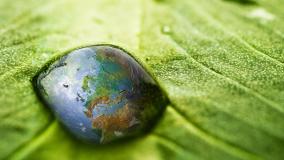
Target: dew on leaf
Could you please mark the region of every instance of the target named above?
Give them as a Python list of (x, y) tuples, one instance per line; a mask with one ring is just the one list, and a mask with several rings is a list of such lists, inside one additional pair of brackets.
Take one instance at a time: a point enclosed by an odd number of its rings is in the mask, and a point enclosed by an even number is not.
[(162, 32), (166, 34), (169, 34), (171, 32), (171, 28), (168, 26), (163, 26), (162, 28)]
[(167, 99), (153, 78), (144, 70), (140, 64), (125, 51), (116, 47), (107, 45), (97, 45), (74, 50), (51, 64), (35, 78), (35, 87), (41, 98), (52, 111), (60, 122), (74, 135), (78, 138), (86, 142), (102, 144), (129, 137), (134, 137), (148, 131), (153, 127), (161, 115), (167, 104)]
[(266, 23), (275, 19), (275, 16), (263, 8), (257, 8), (253, 10), (252, 10), (248, 15), (249, 18), (257, 20), (262, 23)]

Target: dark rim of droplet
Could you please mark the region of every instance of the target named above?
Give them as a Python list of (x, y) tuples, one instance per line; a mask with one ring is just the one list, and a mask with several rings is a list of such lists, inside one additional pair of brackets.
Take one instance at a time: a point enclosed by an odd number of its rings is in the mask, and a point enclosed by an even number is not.
[[(44, 64), (44, 65), (35, 75), (32, 79), (31, 81), (32, 81), (34, 91), (39, 99), (43, 104), (44, 106), (48, 106), (47, 102), (43, 99), (45, 98), (39, 93), (37, 84), (40, 74), (45, 71), (55, 62), (59, 60), (63, 57), (74, 51), (85, 48), (98, 47), (108, 47), (120, 50), (122, 52), (123, 52), (128, 55), (136, 61), (142, 68), (154, 81), (157, 87), (161, 93), (164, 97), (162, 106), (165, 106), (161, 109), (161, 113), (156, 117), (153, 117), (149, 122), (150, 125), (145, 128), (141, 133), (133, 135), (134, 136), (128, 136), (113, 140), (113, 141), (103, 144), (88, 143), (88, 142), (80, 140), (80, 139), (72, 134), (71, 133), (68, 128), (63, 125), (63, 124), (59, 123), (60, 127), (64, 129), (65, 133), (72, 137), (79, 143), (83, 143), (88, 145), (103, 146), (115, 145), (118, 144), (131, 142), (132, 140), (139, 139), (139, 137), (143, 137), (145, 136), (153, 130), (157, 124), (162, 118), (164, 114), (164, 112), (166, 108), (170, 103), (168, 96), (163, 88), (161, 87), (160, 86), (158, 82), (151, 72), (150, 73), (146, 67), (145, 69), (145, 65), (141, 65), (143, 64), (129, 52), (122, 48), (118, 46), (111, 44), (96, 44), (94, 45), (89, 45), (72, 48), (63, 52), (62, 53), (62, 54), (57, 55)], [(49, 108), (51, 107), (43, 107), (48, 110), (52, 117), (51, 121), (52, 120), (56, 119), (55, 115), (50, 113), (54, 112)], [(67, 84), (62, 84), (66, 89), (70, 86)], [(76, 69), (79, 70), (80, 68)]]

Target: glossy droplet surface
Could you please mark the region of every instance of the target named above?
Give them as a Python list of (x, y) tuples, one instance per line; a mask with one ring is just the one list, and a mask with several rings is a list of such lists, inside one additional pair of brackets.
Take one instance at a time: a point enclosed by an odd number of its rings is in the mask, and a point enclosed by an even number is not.
[(151, 128), (161, 114), (165, 107), (167, 102), (166, 98), (162, 93), (156, 83), (146, 71), (130, 56), (125, 51), (112, 46), (102, 45), (88, 47), (75, 50), (57, 60), (44, 71), (43, 71), (36, 77), (35, 86), (41, 98), (51, 109), (66, 128), (78, 138), (88, 142), (101, 143), (106, 143), (118, 139), (140, 134)]

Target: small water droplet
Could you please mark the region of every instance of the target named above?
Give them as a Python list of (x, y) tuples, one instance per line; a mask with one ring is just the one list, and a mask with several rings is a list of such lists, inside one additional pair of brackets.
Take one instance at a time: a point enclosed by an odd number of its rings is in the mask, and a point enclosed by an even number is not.
[(275, 19), (275, 16), (263, 8), (257, 8), (253, 10), (248, 14), (248, 16), (249, 18), (257, 20), (261, 23), (266, 23)]
[(124, 50), (111, 46), (101, 45), (83, 48), (75, 50), (59, 59), (49, 66), (47, 70), (41, 72), (35, 79), (35, 86), (39, 94), (44, 101), (53, 112), (61, 123), (73, 134), (84, 141), (96, 143), (107, 143), (119, 139), (127, 137), (132, 137), (144, 133), (153, 127), (159, 118), (168, 102), (166, 98), (156, 83), (148, 73), (130, 56)]
[(169, 34), (171, 32), (171, 28), (168, 26), (163, 26), (162, 28), (162, 32), (166, 34)]

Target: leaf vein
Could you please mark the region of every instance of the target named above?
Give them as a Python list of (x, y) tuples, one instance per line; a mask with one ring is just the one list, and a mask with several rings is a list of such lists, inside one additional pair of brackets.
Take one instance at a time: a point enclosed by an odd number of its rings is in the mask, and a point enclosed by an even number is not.
[(278, 111), (282, 113), (284, 113), (284, 108), (281, 107), (281, 106), (274, 102), (269, 99), (268, 99), (259, 93), (255, 91), (250, 88), (249, 88), (237, 81), (230, 78), (215, 71), (202, 63), (198, 61), (194, 58), (187, 52), (185, 48), (184, 48), (176, 42), (176, 41), (170, 34), (170, 39), (185, 53), (187, 54), (189, 58), (190, 58), (197, 64), (202, 68), (207, 70), (219, 77), (224, 79), (243, 90), (252, 95), (258, 99), (262, 101), (272, 107)]

